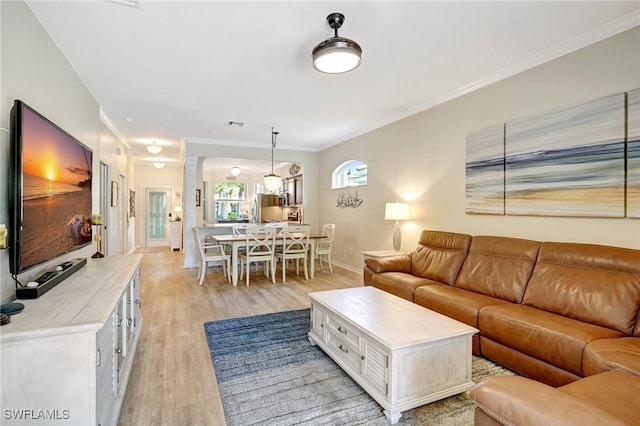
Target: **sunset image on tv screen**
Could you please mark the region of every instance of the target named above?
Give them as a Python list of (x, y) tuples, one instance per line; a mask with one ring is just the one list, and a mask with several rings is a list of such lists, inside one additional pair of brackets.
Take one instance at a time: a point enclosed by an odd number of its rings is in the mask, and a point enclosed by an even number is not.
[(91, 219), (92, 204), (91, 189), (92, 151), (36, 113), (27, 108), (22, 108), (22, 196), (23, 200), (21, 268), (23, 270), (91, 242), (92, 238)]

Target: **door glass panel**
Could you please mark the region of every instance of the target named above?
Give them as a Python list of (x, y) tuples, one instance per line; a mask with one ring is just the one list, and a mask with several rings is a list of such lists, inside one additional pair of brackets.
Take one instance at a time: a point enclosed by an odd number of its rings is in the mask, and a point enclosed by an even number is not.
[(148, 229), (148, 239), (166, 239), (167, 237), (166, 223), (167, 219), (167, 196), (166, 192), (149, 191), (149, 196)]

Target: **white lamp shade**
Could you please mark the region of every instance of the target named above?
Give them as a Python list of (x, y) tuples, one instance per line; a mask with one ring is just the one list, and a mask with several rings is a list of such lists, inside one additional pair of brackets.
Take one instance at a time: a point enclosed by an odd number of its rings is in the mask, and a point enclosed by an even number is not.
[(269, 193), (276, 193), (280, 189), (282, 181), (281, 182), (281, 177), (274, 174), (264, 175), (264, 184), (265, 190)]
[(402, 203), (397, 202), (393, 203), (386, 203), (385, 210), (385, 220), (409, 220), (409, 205), (406, 203)]
[(153, 166), (156, 168), (160, 169), (164, 167), (165, 167), (165, 163), (161, 162), (155, 162), (154, 161)]
[(176, 205), (174, 208), (174, 212), (178, 213), (182, 212), (182, 208), (181, 205)]

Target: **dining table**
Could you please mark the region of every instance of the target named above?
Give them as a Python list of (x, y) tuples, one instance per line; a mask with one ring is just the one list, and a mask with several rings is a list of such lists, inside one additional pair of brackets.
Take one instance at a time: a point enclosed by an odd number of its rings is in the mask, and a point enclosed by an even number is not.
[[(247, 242), (246, 236), (242, 235), (222, 234), (220, 235), (208, 235), (207, 238), (211, 239), (222, 245), (229, 245), (231, 248), (231, 274), (233, 286), (237, 286), (238, 280), (238, 253), (240, 248), (246, 246)], [(327, 238), (327, 235), (317, 234), (310, 234), (309, 237), (310, 254), (309, 269), (309, 275), (312, 280), (315, 274), (315, 253), (316, 241)], [(283, 245), (284, 239), (283, 234), (276, 234), (276, 246)]]

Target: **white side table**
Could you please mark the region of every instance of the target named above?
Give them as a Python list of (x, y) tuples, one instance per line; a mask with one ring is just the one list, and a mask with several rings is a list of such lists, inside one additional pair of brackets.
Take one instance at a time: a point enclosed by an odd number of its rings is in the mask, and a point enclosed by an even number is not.
[(170, 221), (170, 235), (171, 251), (182, 251), (182, 221)]

